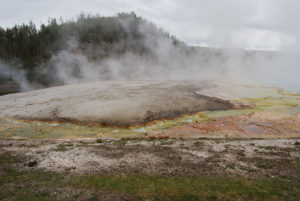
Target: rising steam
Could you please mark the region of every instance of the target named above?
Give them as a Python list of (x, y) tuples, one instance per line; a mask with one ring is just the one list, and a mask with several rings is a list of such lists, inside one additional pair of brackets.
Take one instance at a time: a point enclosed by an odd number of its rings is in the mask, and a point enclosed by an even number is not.
[[(87, 47), (84, 51), (79, 46), (78, 38), (74, 38), (68, 39), (68, 46), (64, 49), (52, 55), (50, 60), (38, 67), (37, 73), (49, 78), (51, 86), (88, 82), (96, 81), (126, 79), (134, 80), (153, 79), (212, 80), (218, 80), (236, 82), (243, 82), (264, 84), (286, 88), (295, 91), (300, 91), (300, 82), (298, 78), (300, 74), (299, 61), (296, 50), (268, 51), (247, 51), (235, 48), (228, 48), (224, 49), (201, 47), (188, 47), (183, 44), (178, 46), (174, 45), (172, 38), (154, 36), (148, 26), (140, 24), (138, 29), (145, 39), (143, 44), (152, 54), (144, 55), (132, 52), (127, 52), (120, 54), (112, 54), (105, 57), (98, 58), (97, 55), (101, 55), (106, 51), (101, 47)], [(1, 61), (0, 66), (1, 73), (11, 78), (20, 85), (23, 91), (29, 90), (42, 87), (40, 84), (28, 82), (24, 72)], [(127, 21), (120, 21), (125, 30), (130, 31), (130, 23)], [(126, 41), (130, 43), (134, 41)]]

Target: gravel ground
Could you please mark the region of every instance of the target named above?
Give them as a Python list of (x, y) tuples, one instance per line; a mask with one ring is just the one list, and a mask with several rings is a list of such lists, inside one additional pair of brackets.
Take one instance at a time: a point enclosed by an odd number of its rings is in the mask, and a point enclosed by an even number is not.
[(15, 155), (24, 156), (24, 160), (22, 164), (18, 164), (18, 168), (22, 169), (35, 168), (49, 171), (60, 172), (69, 172), (78, 174), (101, 173), (144, 173), (154, 175), (182, 175), (186, 176), (193, 175), (239, 175), (254, 178), (282, 176), (290, 178), (299, 177), (300, 153), (300, 140), (296, 139), (250, 139), (246, 140), (210, 139), (193, 139), (183, 140), (166, 138), (165, 139), (131, 140), (99, 139), (95, 140), (76, 141), (60, 140), (53, 141), (41, 140), (0, 140), (0, 150)]

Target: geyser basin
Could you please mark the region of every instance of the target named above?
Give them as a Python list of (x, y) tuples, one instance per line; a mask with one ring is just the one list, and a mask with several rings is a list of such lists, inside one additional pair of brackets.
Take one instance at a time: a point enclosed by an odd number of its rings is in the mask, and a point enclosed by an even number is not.
[(56, 87), (23, 93), (8, 95), (0, 97), (0, 114), (5, 117), (17, 119), (28, 120), (57, 121), (76, 123), (81, 123), (91, 125), (98, 124), (96, 125), (119, 127), (128, 127), (137, 125), (146, 124), (155, 120), (176, 118), (185, 114), (191, 114), (206, 111), (233, 109), (234, 105), (229, 101), (203, 95), (198, 92), (202, 90), (212, 87), (213, 83), (205, 82), (179, 81), (109, 81)]
[[(299, 114), (300, 104), (300, 95), (286, 92), (273, 87), (252, 86), (224, 83), (214, 84), (207, 82), (203, 83), (181, 82), (130, 82), (109, 82), (69, 86), (47, 89), (49, 92), (42, 90), (34, 92), (4, 96), (0, 98), (0, 138), (29, 139), (71, 139), (94, 138), (153, 138), (169, 137), (188, 138), (201, 138), (205, 137), (214, 138), (300, 138), (300, 118)], [(80, 106), (82, 103), (89, 104), (83, 100), (92, 101), (95, 111), (107, 111), (110, 107), (116, 116), (110, 115), (110, 121), (114, 116), (118, 124), (110, 124), (115, 121), (102, 123), (65, 119), (60, 119), (62, 114), (59, 109), (69, 108), (70, 104), (76, 109), (75, 104), (80, 111), (85, 108)], [(31, 111), (37, 112), (37, 107), (42, 108), (48, 113), (49, 108), (56, 107), (56, 116), (52, 116), (54, 120), (72, 121), (69, 123), (36, 121), (23, 121), (18, 112), (25, 113)], [(207, 111), (194, 113), (193, 106), (198, 105), (194, 102), (203, 104), (201, 109), (211, 109), (211, 103), (206, 106), (202, 100), (211, 100), (218, 105), (224, 103), (230, 109), (222, 110), (213, 110), (218, 108), (212, 108), (212, 111)], [(120, 123), (127, 115), (124, 111), (141, 118), (132, 124)], [(232, 105), (223, 99), (229, 100), (236, 105), (232, 110)], [(27, 114), (24, 119), (35, 119)], [(153, 121), (156, 117), (164, 117), (164, 119)], [(164, 113), (161, 109), (173, 109)], [(173, 115), (165, 116), (167, 114), (173, 114), (175, 118), (167, 119)], [(190, 109), (183, 108), (184, 104), (188, 105)], [(122, 109), (122, 99), (126, 103)], [(84, 124), (79, 125), (72, 122), (80, 122)], [(149, 114), (155, 114), (148, 119)], [(99, 124), (93, 127), (89, 124)], [(99, 104), (96, 104), (97, 100), (101, 100)], [(245, 109), (245, 105), (252, 106)], [(103, 105), (110, 106), (106, 109)], [(185, 114), (189, 111), (193, 114)], [(119, 107), (120, 112), (116, 113)], [(105, 124), (110, 126), (100, 126)], [(219, 97), (219, 99), (210, 97)], [(156, 110), (148, 110), (152, 108)]]

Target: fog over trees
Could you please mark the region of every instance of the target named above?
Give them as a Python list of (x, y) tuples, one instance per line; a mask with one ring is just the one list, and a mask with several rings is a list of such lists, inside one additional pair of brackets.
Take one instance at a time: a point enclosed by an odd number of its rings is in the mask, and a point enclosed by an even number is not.
[[(14, 27), (5, 29), (0, 28), (0, 58), (8, 64), (19, 68), (25, 70), (28, 77), (32, 82), (39, 78), (34, 73), (37, 67), (47, 62), (53, 54), (57, 54), (60, 51), (69, 48), (71, 42), (75, 42), (77, 47), (77, 51), (81, 51), (94, 60), (103, 58), (113, 54), (119, 55), (128, 52), (141, 55), (150, 55), (151, 51), (145, 46), (145, 36), (138, 27), (144, 26), (154, 38), (170, 38), (175, 46), (180, 43), (184, 44), (173, 37), (172, 38), (165, 32), (158, 28), (153, 24), (137, 16), (133, 13), (128, 14), (122, 13), (112, 17), (102, 17), (98, 15), (89, 15), (81, 14), (75, 19), (65, 21), (54, 19), (50, 19), (48, 24), (43, 24), (38, 28), (32, 23), (20, 25), (15, 25)], [(101, 51), (93, 52), (96, 49), (101, 49)]]
[(219, 79), (230, 75), (230, 80), (233, 77), (241, 79), (241, 74), (247, 74), (247, 77), (258, 77), (256, 72), (262, 62), (264, 67), (276, 53), (272, 52), (236, 50), (226, 50), (214, 48), (189, 46), (184, 42), (171, 35), (151, 22), (138, 16), (133, 13), (120, 13), (111, 17), (104, 17), (99, 15), (81, 14), (74, 19), (49, 19), (48, 24), (42, 24), (38, 27), (32, 23), (19, 25), (9, 28), (0, 28), (0, 82), (12, 81), (18, 84), (23, 91), (53, 86), (91, 81), (99, 81), (117, 79), (133, 79), (137, 80), (148, 79)]

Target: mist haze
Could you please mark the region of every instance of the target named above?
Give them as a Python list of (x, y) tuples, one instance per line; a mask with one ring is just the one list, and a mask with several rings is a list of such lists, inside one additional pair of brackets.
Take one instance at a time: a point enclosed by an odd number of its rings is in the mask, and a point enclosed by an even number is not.
[[(66, 25), (62, 33), (66, 36), (58, 43), (63, 44), (59, 49), (50, 52), (49, 58), (39, 64), (29, 73), (19, 66), (18, 61), (1, 61), (1, 72), (20, 84), (23, 91), (44, 87), (85, 82), (106, 80), (129, 79), (141, 80), (148, 79), (216, 80), (257, 84), (262, 84), (280, 87), (294, 91), (299, 91), (300, 82), (298, 78), (300, 72), (298, 56), (300, 52), (299, 43), (299, 27), (295, 22), (298, 16), (297, 9), (300, 5), (296, 0), (281, 1), (277, 0), (271, 1), (266, 0), (241, 2), (236, 0), (229, 0), (220, 2), (203, 0), (182, 2), (176, 1), (151, 2), (141, 1), (113, 1), (109, 3), (92, 0), (88, 1), (75, 1), (65, 13), (66, 0), (56, 4), (51, 1), (19, 1), (3, 2), (3, 11), (1, 15), (1, 24), (5, 29), (17, 24), (28, 23), (31, 19), (38, 27), (42, 23), (46, 23), (49, 17), (62, 17), (63, 23), (74, 22), (77, 31), (89, 33), (90, 28), (97, 26), (97, 24), (87, 25), (84, 20), (77, 17), (80, 12), (94, 13), (103, 16), (116, 16), (120, 12), (128, 12), (128, 16), (123, 19), (116, 18), (115, 24), (120, 25), (122, 31), (127, 34), (126, 38), (109, 43), (94, 44), (95, 40), (82, 42), (81, 38), (75, 34), (73, 36)], [(8, 14), (8, 10), (21, 8), (22, 5), (26, 7), (13, 17)], [(39, 7), (38, 11), (27, 13), (27, 8)], [(30, 73), (39, 76), (39, 80), (33, 79), (28, 79)], [(112, 30), (111, 26), (107, 24), (102, 29)], [(131, 15), (131, 11), (137, 13)], [(134, 36), (136, 32), (140, 36)], [(42, 83), (46, 79), (48, 83)], [(136, 24), (137, 19), (141, 20)]]

